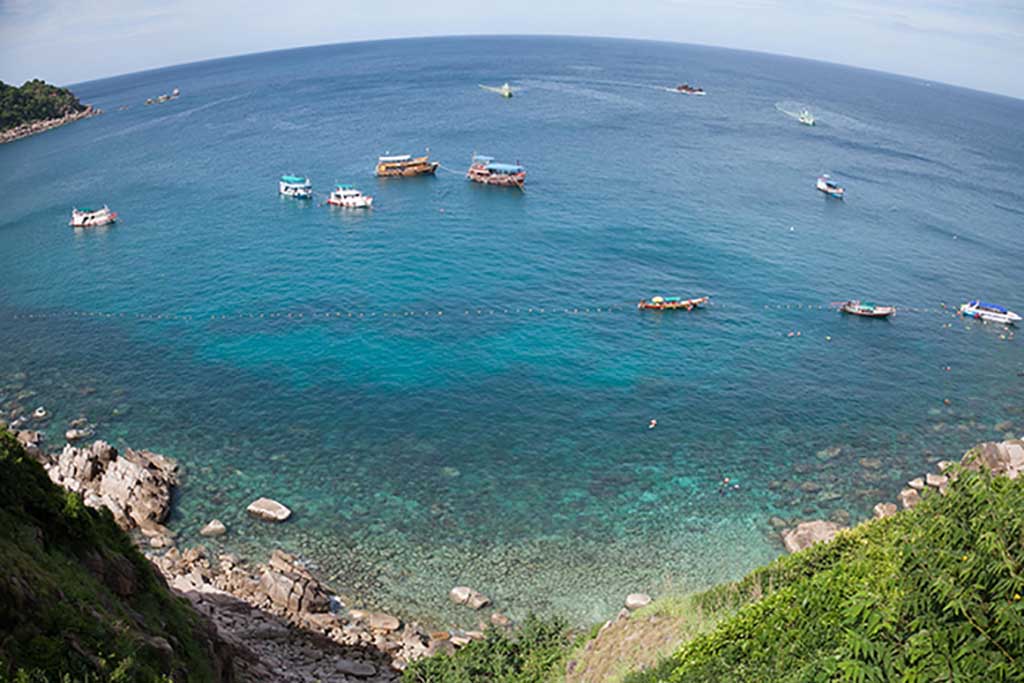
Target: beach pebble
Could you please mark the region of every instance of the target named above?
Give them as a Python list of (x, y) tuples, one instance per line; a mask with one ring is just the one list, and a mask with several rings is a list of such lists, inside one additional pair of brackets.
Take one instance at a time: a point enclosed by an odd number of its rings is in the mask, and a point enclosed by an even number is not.
[(266, 521), (281, 522), (286, 521), (292, 514), (291, 510), (282, 504), (272, 499), (261, 497), (250, 504), (247, 508), (248, 513), (258, 518)]
[(624, 602), (626, 608), (631, 611), (639, 609), (651, 603), (652, 599), (649, 595), (642, 593), (634, 593), (626, 596), (625, 603)]
[(217, 537), (226, 534), (227, 530), (225, 525), (217, 519), (214, 519), (204, 526), (199, 532), (202, 537)]

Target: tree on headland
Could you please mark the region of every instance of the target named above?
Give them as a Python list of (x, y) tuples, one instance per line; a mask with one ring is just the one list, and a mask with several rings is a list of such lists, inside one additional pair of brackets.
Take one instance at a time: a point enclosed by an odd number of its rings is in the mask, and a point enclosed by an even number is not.
[(68, 114), (80, 112), (87, 109), (70, 90), (50, 85), (39, 79), (35, 79), (17, 87), (0, 82), (0, 132), (26, 123), (63, 117)]

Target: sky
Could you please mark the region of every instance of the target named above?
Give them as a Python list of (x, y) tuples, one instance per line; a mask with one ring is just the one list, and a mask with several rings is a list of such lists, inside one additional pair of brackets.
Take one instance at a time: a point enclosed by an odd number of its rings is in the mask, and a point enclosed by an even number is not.
[(0, 81), (17, 84), (34, 77), (62, 85), (192, 61), (292, 47), (376, 39), (436, 35), (509, 34), (587, 35), (662, 40), (769, 52), (869, 68), (1024, 98), (1024, 0), (733, 0), (517, 0), (511, 3), (456, 0), (161, 0), (0, 0)]

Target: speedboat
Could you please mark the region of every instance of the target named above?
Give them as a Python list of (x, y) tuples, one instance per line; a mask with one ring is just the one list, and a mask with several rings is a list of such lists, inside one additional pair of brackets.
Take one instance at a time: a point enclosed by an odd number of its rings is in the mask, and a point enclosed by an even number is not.
[(702, 88), (698, 87), (691, 86), (685, 82), (684, 84), (677, 86), (675, 90), (680, 93), (689, 95), (704, 96), (706, 93)]
[(830, 178), (829, 174), (824, 174), (817, 179), (816, 187), (820, 191), (829, 196), (840, 199), (844, 198), (845, 192), (844, 188)]
[(840, 312), (864, 317), (879, 318), (886, 318), (895, 314), (896, 310), (894, 306), (879, 306), (872, 302), (862, 302), (858, 300), (851, 300), (842, 303), (839, 307)]
[(312, 197), (312, 187), (311, 182), (307, 177), (292, 175), (284, 175), (280, 177), (279, 188), (279, 194), (297, 198), (307, 199)]
[(805, 125), (811, 126), (815, 125), (815, 120), (812, 114), (806, 109), (800, 112), (798, 119), (799, 122)]
[(1021, 321), (1021, 316), (999, 305), (983, 302), (979, 300), (973, 300), (960, 306), (959, 312), (965, 317), (970, 317), (986, 321), (1009, 325)]
[(362, 192), (347, 184), (339, 184), (331, 193), (327, 201), (328, 205), (339, 206), (346, 208), (371, 208), (373, 198), (362, 194)]
[(496, 93), (505, 98), (512, 98), (515, 90), (508, 82), (499, 87), (491, 86), (480, 84), (479, 87), (485, 90)]
[(101, 209), (86, 209), (80, 210), (76, 208), (73, 209), (69, 226), (77, 228), (94, 227), (102, 226), (114, 223), (117, 219), (117, 214), (111, 211), (108, 206), (104, 205)]
[(641, 300), (638, 304), (638, 310), (673, 310), (682, 309), (688, 311), (699, 308), (708, 303), (709, 299), (707, 296), (690, 299), (683, 299), (680, 297), (669, 297), (655, 296), (648, 300)]

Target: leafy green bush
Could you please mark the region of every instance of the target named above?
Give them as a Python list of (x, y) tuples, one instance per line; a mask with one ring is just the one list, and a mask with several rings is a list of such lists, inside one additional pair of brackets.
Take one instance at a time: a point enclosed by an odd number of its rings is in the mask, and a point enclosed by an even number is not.
[(404, 683), (474, 683), (485, 681), (496, 683), (537, 683), (553, 679), (572, 642), (567, 623), (561, 619), (542, 620), (531, 615), (512, 633), (496, 629), (488, 629), (484, 640), (471, 642), (451, 655), (441, 654), (415, 661), (404, 672), (403, 679)]
[(655, 669), (630, 676), (630, 682), (690, 683), (720, 681), (854, 681), (1024, 681), (1024, 496), (1024, 482), (964, 470), (945, 496), (930, 494), (916, 508), (839, 535), (835, 541), (780, 559), (754, 572), (739, 583), (711, 590), (699, 598), (709, 609), (738, 610), (709, 633), (690, 640)]

